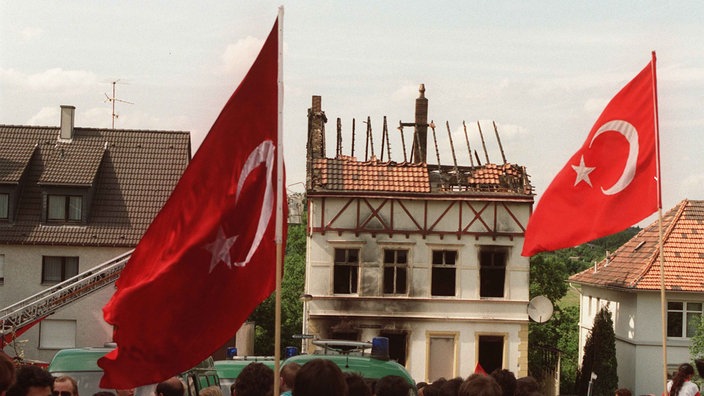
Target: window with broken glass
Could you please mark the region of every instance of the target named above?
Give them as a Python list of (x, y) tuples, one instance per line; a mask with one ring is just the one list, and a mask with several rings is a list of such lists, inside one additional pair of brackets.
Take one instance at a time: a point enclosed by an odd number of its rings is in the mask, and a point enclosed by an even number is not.
[(456, 296), (456, 269), (457, 251), (453, 250), (433, 250), (432, 255), (431, 291), (431, 296)]
[(336, 248), (334, 254), (334, 279), (333, 292), (336, 294), (348, 294), (357, 293), (358, 285), (359, 257), (359, 249), (354, 249)]
[(407, 276), (408, 254), (408, 250), (404, 250), (384, 249), (384, 260), (383, 264), (384, 268), (383, 282), (384, 294), (399, 294), (403, 295), (407, 294)]
[(480, 250), (480, 297), (504, 297), (504, 290), (506, 270), (507, 252), (507, 248), (495, 247), (482, 247)]

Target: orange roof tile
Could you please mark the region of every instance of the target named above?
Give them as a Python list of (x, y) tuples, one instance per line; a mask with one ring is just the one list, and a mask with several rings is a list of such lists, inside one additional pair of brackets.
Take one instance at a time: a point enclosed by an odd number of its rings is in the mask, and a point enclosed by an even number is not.
[[(701, 292), (704, 288), (704, 201), (684, 200), (663, 216), (663, 240), (665, 288), (670, 291), (692, 291)], [(636, 235), (603, 261), (597, 264), (596, 271), (593, 267), (569, 277), (572, 282), (598, 286), (639, 290), (660, 290), (659, 229), (657, 220)]]
[[(312, 185), (314, 191), (361, 191), (427, 193), (432, 190), (447, 191), (459, 191), (510, 192), (528, 195), (533, 193), (524, 168), (514, 164), (488, 164), (476, 167), (440, 167), (423, 163), (411, 163), (381, 162), (375, 159), (365, 162), (357, 161), (355, 157), (341, 156), (337, 158), (322, 158), (313, 160)], [(431, 179), (440, 181), (432, 184)]]

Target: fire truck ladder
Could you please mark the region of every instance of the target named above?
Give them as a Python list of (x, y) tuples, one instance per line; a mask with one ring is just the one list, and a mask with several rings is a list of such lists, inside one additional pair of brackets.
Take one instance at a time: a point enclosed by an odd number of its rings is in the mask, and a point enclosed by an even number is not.
[(132, 254), (133, 249), (123, 254), (42, 291), (16, 303), (0, 310), (0, 346), (9, 343), (32, 326), (61, 308), (77, 300), (114, 283)]

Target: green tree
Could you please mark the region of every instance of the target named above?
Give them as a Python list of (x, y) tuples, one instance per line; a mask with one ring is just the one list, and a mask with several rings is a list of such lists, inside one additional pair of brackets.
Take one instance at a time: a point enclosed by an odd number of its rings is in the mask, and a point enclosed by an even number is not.
[(615, 336), (611, 314), (606, 307), (602, 307), (595, 317), (592, 329), (586, 340), (581, 368), (577, 383), (578, 395), (587, 395), (592, 373), (596, 374), (596, 378), (592, 384), (592, 396), (609, 396), (613, 395), (618, 385), (617, 365), (615, 345)]
[[(306, 241), (305, 225), (288, 225), (288, 232), (284, 264), (284, 274), (281, 287), (281, 357), (285, 347), (291, 345), (300, 347), (300, 341), (296, 341), (292, 336), (301, 333), (302, 325), (302, 303), (300, 299), (304, 286)], [(254, 354), (266, 356), (274, 355), (275, 337), (275, 291), (253, 311), (248, 320), (254, 322), (255, 328)]]

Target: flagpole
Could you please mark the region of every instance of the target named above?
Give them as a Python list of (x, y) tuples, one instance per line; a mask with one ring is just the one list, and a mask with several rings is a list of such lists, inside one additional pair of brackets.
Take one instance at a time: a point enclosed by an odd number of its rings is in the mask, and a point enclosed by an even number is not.
[(281, 319), (281, 282), (283, 263), (283, 211), (282, 194), (285, 194), (283, 183), (283, 80), (283, 15), (284, 9), (281, 5), (278, 10), (277, 22), (278, 30), (278, 49), (277, 60), (278, 64), (277, 89), (278, 112), (277, 117), (277, 154), (276, 221), (275, 237), (276, 249), (276, 269), (275, 278), (276, 282), (275, 303), (275, 340), (274, 363), (274, 380), (273, 395), (278, 396), (280, 393), (280, 381)]
[(656, 171), (657, 193), (658, 217), (659, 238), (658, 247), (659, 251), (660, 277), (661, 315), (662, 350), (663, 362), (663, 394), (667, 394), (667, 377), (668, 373), (667, 364), (667, 330), (666, 321), (667, 317), (665, 287), (664, 263), (663, 231), (661, 185), (660, 159), (659, 140), (659, 123), (658, 112), (657, 89), (656, 66), (656, 53), (652, 50), (652, 66), (651, 66), (653, 90), (654, 120), (656, 155)]

